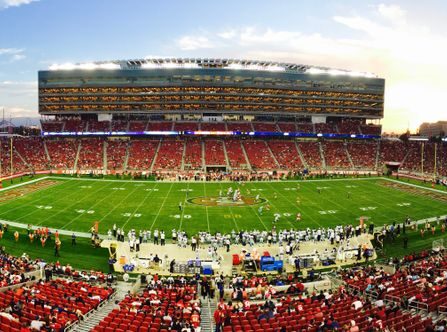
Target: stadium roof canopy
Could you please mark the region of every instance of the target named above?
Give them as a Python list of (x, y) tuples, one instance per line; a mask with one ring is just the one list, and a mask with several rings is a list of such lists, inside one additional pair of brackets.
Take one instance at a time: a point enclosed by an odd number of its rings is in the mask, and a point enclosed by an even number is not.
[(280, 62), (253, 60), (227, 59), (199, 58), (162, 58), (158, 59), (154, 58), (149, 58), (145, 59), (119, 60), (82, 63), (72, 64), (73, 63), (54, 64), (49, 67), (50, 70), (106, 70), (153, 69), (171, 69), (176, 68), (195, 69), (218, 68), (240, 70), (268, 71), (307, 74), (327, 74), (335, 76), (343, 75), (347, 76), (356, 77), (377, 78), (377, 75), (366, 72), (360, 72), (316, 66)]

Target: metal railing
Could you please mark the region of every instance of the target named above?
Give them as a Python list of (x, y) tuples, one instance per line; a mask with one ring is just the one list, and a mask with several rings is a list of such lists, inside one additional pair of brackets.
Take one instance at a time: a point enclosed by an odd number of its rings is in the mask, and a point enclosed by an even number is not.
[(427, 303), (425, 303), (417, 301), (410, 301), (408, 306), (410, 310), (411, 309), (414, 309), (419, 312), (420, 311), (424, 311), (428, 312), (429, 311), (429, 307)]
[(384, 302), (387, 304), (390, 303), (395, 303), (399, 305), (400, 306), (402, 302), (402, 299), (400, 297), (391, 295), (390, 294), (386, 294), (384, 298)]

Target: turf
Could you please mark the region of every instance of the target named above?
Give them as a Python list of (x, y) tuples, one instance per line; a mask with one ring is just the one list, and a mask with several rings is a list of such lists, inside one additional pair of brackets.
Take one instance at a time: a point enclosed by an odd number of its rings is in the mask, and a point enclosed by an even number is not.
[(84, 270), (100, 270), (108, 273), (108, 250), (104, 248), (94, 248), (91, 246), (90, 239), (84, 238), (76, 238), (76, 246), (71, 246), (71, 237), (64, 236), (60, 236), (61, 243), (60, 257), (54, 257), (54, 238), (48, 239), (44, 248), (37, 239), (30, 243), (26, 230), (22, 229), (17, 229), (20, 234), (18, 242), (15, 241), (13, 236), (15, 229), (14, 227), (9, 227), (7, 232), (4, 233), (3, 237), (0, 241), (0, 245), (4, 247), (7, 253), (17, 256), (21, 256), (24, 252), (33, 259), (42, 259), (47, 262), (54, 262), (59, 261), (62, 265), (69, 264), (77, 269)]
[[(390, 223), (394, 221), (401, 222), (408, 214), (413, 220), (447, 214), (447, 202), (430, 198), (428, 189), (422, 193), (416, 194), (384, 186), (385, 179), (370, 178), (354, 179), (340, 179), (292, 182), (252, 182), (239, 185), (235, 183), (197, 183), (175, 182), (171, 183), (58, 178), (54, 177), (56, 184), (0, 203), (0, 219), (45, 226), (58, 229), (88, 232), (95, 220), (100, 222), (99, 231), (105, 234), (114, 224), (125, 229), (164, 229), (169, 237), (171, 228), (186, 230), (190, 235), (199, 231), (222, 232), (257, 229), (262, 230), (269, 230), (273, 227), (274, 213), (282, 215), (276, 225), (277, 229), (289, 228), (324, 227), (357, 222), (361, 216), (365, 216), (377, 226)], [(188, 200), (197, 197), (217, 197), (220, 191), (226, 192), (231, 185), (234, 189), (240, 188), (243, 196), (254, 198), (258, 194), (266, 203), (243, 206), (205, 206), (188, 203)], [(295, 216), (298, 211), (303, 216), (300, 222), (295, 222)], [(265, 206), (262, 215), (257, 211), (260, 205)], [(180, 212), (179, 205), (180, 201), (184, 208)], [(0, 198), (9, 191), (0, 192)]]

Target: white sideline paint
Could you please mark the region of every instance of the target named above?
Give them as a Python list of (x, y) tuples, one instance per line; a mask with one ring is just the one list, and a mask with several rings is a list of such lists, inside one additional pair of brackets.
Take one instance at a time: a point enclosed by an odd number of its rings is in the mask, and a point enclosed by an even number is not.
[[(53, 233), (57, 230), (58, 230), (59, 234), (64, 235), (70, 236), (74, 233), (76, 237), (87, 238), (91, 238), (91, 233), (80, 232), (65, 230), (54, 228), (50, 228), (49, 226), (49, 230)], [(23, 229), (27, 229), (28, 225), (12, 221), (4, 220), (0, 220), (1, 223), (4, 223), (14, 227)], [(31, 225), (31, 230), (35, 230), (42, 227), (43, 226), (39, 226)], [(105, 235), (98, 234), (101, 239), (105, 239), (108, 237)]]
[(383, 179), (392, 182), (402, 184), (409, 186), (418, 188), (435, 192), (445, 194), (447, 194), (447, 191), (443, 191), (438, 189), (431, 188), (418, 185), (397, 180), (386, 178), (381, 178)]
[[(33, 183), (47, 179), (51, 177), (46, 176), (44, 177), (32, 180), (17, 184), (5, 188), (1, 188), (0, 191), (1, 192), (5, 191), (19, 187)], [(55, 178), (57, 177), (53, 177), (51, 178)]]

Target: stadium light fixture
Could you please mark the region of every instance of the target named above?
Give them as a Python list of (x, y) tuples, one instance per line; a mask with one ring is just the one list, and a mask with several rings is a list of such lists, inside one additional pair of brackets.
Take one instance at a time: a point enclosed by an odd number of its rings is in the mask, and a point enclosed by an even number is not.
[(118, 64), (112, 63), (103, 63), (103, 64), (96, 65), (98, 69), (102, 69), (111, 70), (119, 69), (122, 67)]
[(158, 64), (156, 64), (152, 62), (147, 62), (149, 63), (143, 63), (141, 66), (141, 68), (145, 69), (149, 69), (160, 68), (160, 65)]
[(306, 69), (306, 73), (313, 74), (325, 74), (326, 72), (326, 71), (321, 69), (312, 67), (307, 70)]

